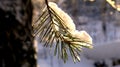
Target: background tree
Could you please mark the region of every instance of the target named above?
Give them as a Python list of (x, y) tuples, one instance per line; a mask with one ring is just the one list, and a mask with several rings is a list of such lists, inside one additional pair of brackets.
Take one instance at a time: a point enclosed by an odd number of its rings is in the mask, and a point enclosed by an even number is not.
[(0, 0), (0, 67), (36, 67), (35, 51), (33, 43), (32, 29), (33, 31), (32, 27), (31, 22), (32, 24), (32, 12), (33, 8), (32, 5), (31, 0)]

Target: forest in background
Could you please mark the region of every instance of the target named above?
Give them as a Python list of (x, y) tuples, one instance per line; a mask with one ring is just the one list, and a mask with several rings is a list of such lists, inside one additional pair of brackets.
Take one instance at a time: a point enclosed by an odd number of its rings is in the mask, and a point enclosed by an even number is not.
[[(36, 53), (35, 49), (33, 45), (33, 38), (35, 37), (32, 37), (33, 31), (31, 23), (32, 19), (32, 5), (30, 1), (28, 0), (25, 1), (21, 0), (12, 1), (6, 0), (2, 0), (4, 1), (0, 1), (1, 8), (0, 6), (1, 11), (1, 15), (0, 19), (1, 29), (0, 37), (1, 43), (0, 47), (1, 53), (0, 62), (1, 62), (0, 66), (6, 67), (13, 66), (32, 66), (36, 66)], [(76, 25), (78, 30), (84, 30), (86, 31), (92, 36), (94, 44), (93, 45), (97, 43), (103, 43), (112, 41), (120, 39), (120, 35), (119, 16), (120, 16), (118, 11), (115, 9), (110, 6), (106, 1), (102, 0), (68, 0), (70, 1), (64, 0), (51, 0), (57, 3), (60, 8), (61, 8), (71, 16), (74, 21), (74, 22)], [(35, 20), (41, 15), (41, 9), (44, 8), (45, 3), (41, 0), (33, 0), (34, 9), (33, 25)], [(52, 55), (50, 55), (51, 61), (52, 59)], [(43, 50), (44, 54), (46, 53)], [(42, 54), (38, 55), (41, 56)], [(33, 61), (28, 61), (31, 60)], [(63, 53), (62, 55), (64, 55)], [(51, 62), (52, 64), (52, 61)]]

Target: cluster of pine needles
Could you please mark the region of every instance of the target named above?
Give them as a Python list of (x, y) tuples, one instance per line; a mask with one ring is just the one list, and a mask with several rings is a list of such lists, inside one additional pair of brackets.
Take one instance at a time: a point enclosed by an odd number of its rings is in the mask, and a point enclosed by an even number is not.
[[(80, 40), (69, 35), (70, 33), (67, 29), (69, 28), (63, 23), (65, 23), (61, 17), (61, 16), (56, 13), (56, 11), (49, 6), (47, 0), (46, 2), (46, 6), (40, 11), (42, 12), (38, 19), (36, 20), (33, 26), (34, 28), (34, 36), (38, 36), (39, 38), (41, 43), (44, 43), (44, 46), (47, 47), (55, 47), (54, 50), (54, 55), (56, 55), (60, 58), (64, 60), (62, 61), (66, 62), (68, 59), (68, 54), (70, 53), (71, 56), (74, 62), (79, 61), (80, 61), (80, 52), (82, 51), (82, 47), (86, 47), (89, 48), (92, 46), (88, 45), (90, 46), (82, 44), (83, 41), (80, 41)], [(80, 44), (76, 44), (73, 42), (80, 42)], [(59, 29), (59, 31), (57, 30)], [(57, 28), (58, 26), (58, 29)]]

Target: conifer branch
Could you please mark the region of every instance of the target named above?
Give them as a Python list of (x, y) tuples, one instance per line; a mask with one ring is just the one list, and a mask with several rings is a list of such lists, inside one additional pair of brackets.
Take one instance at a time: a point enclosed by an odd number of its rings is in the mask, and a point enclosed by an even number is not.
[(41, 11), (43, 11), (41, 15), (38, 19), (36, 23), (33, 25), (34, 31), (34, 35), (39, 37), (40, 41), (40, 42), (44, 43), (44, 46), (47, 47), (55, 47), (54, 50), (54, 55), (57, 55), (58, 53), (58, 57), (60, 57), (65, 63), (68, 59), (68, 51), (69, 51), (72, 57), (74, 62), (79, 61), (80, 61), (80, 52), (83, 50), (80, 48), (84, 47), (88, 48), (92, 48), (92, 39), (87, 32), (83, 31), (80, 31), (76, 30), (75, 24), (74, 23), (71, 17), (61, 9), (57, 6), (58, 5), (52, 2), (47, 2), (49, 1), (45, 0), (46, 5), (44, 9)]

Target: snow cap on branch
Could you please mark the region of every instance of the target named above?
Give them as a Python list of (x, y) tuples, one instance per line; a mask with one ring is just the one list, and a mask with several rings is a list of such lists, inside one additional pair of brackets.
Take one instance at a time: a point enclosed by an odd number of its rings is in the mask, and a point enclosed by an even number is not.
[[(69, 35), (80, 40), (81, 41), (85, 42), (89, 44), (92, 44), (92, 39), (90, 35), (85, 31), (80, 31), (76, 30), (76, 27), (71, 17), (65, 12), (57, 6), (58, 5), (53, 2), (49, 2), (49, 7), (53, 9), (57, 14), (58, 15), (59, 15), (64, 22), (64, 24), (68, 29), (67, 30), (71, 33)], [(57, 29), (60, 27), (56, 27)], [(69, 39), (68, 38), (68, 40), (69, 40)]]

